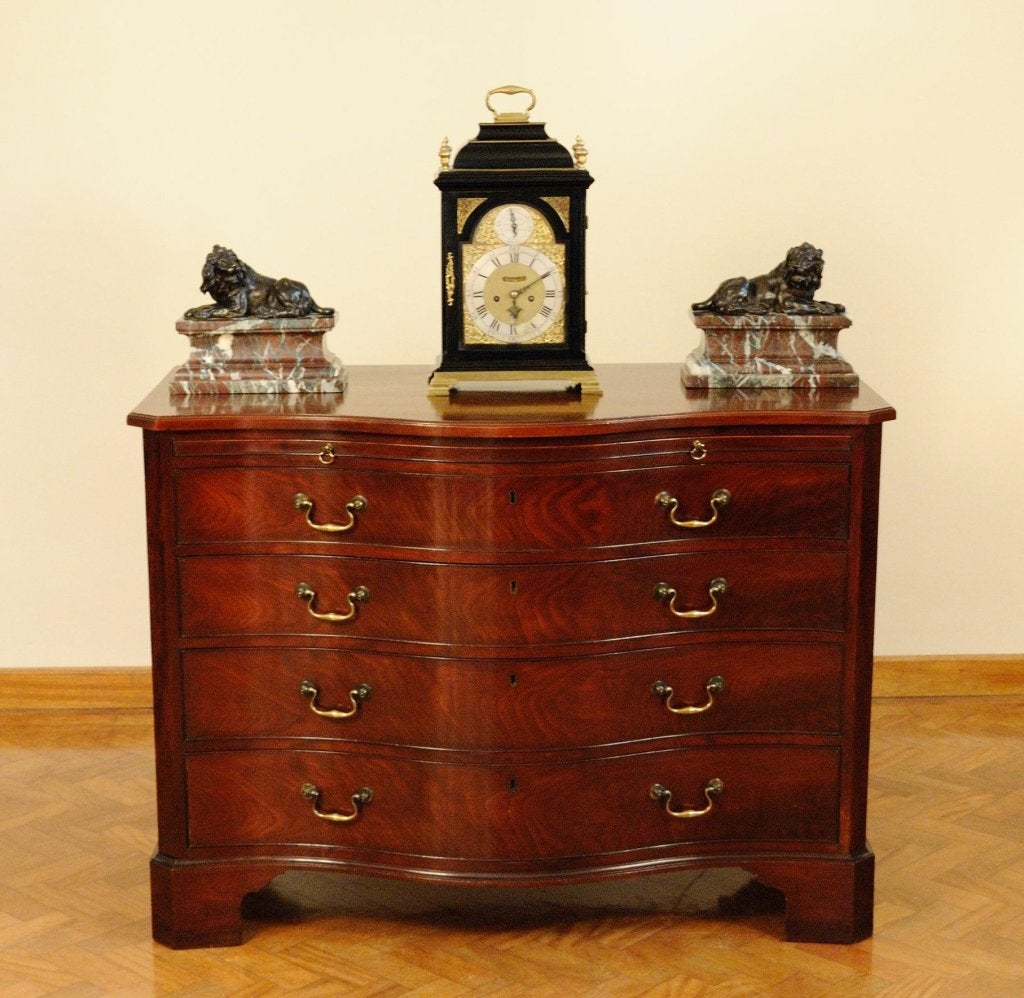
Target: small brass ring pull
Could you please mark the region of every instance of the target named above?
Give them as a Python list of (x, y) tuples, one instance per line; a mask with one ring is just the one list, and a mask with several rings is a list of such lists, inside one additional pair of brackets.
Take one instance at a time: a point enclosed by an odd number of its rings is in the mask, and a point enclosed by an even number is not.
[(315, 530), (330, 533), (344, 532), (353, 528), (356, 524), (356, 514), (365, 511), (368, 505), (367, 500), (361, 495), (354, 496), (345, 506), (348, 516), (347, 522), (339, 524), (331, 523), (315, 523), (312, 519), (314, 503), (306, 494), (300, 492), (295, 494), (293, 498), (293, 504), (296, 509), (305, 512), (306, 523)]
[(727, 592), (727, 581), (723, 578), (719, 577), (712, 580), (709, 585), (708, 592), (712, 604), (710, 608), (701, 610), (678, 610), (675, 606), (677, 591), (666, 583), (660, 581), (654, 588), (654, 597), (660, 601), (667, 601), (670, 612), (677, 617), (687, 619), (708, 617), (716, 612), (718, 608), (718, 597)]
[(708, 449), (705, 443), (699, 440), (694, 440), (689, 453), (692, 459), (696, 461), (702, 461), (707, 455)]
[(315, 591), (305, 582), (300, 582), (296, 588), (296, 597), (307, 602), (307, 609), (310, 615), (317, 619), (332, 622), (344, 622), (353, 618), (357, 612), (357, 604), (367, 602), (370, 597), (370, 591), (364, 586), (359, 586), (347, 594), (349, 610), (343, 613), (323, 613), (313, 610), (313, 603), (316, 597)]
[(333, 444), (327, 443), (322, 448), (318, 456), (318, 460), (323, 464), (328, 465), (333, 463), (336, 457)]
[(707, 815), (712, 811), (714, 804), (714, 799), (724, 791), (724, 782), (718, 778), (712, 778), (705, 784), (703, 791), (707, 803), (706, 807), (699, 809), (691, 809), (675, 810), (671, 809), (672, 792), (660, 784), (654, 784), (650, 789), (649, 794), (651, 798), (663, 804), (667, 814), (674, 818), (685, 819), (693, 819)]
[(360, 704), (370, 698), (372, 694), (372, 688), (369, 684), (361, 683), (349, 691), (349, 698), (352, 705), (350, 709), (325, 709), (320, 707), (317, 702), (320, 691), (316, 685), (308, 680), (304, 679), (299, 686), (300, 695), (309, 699), (309, 705), (312, 712), (318, 716), (331, 719), (346, 719), (355, 716), (359, 709)]
[(664, 699), (666, 708), (673, 714), (682, 715), (701, 714), (711, 709), (715, 702), (714, 696), (724, 691), (725, 683), (722, 676), (716, 675), (707, 679), (705, 685), (707, 696), (706, 702), (700, 705), (688, 705), (677, 707), (672, 705), (673, 688), (662, 680), (655, 681), (651, 688), (653, 694)]
[(338, 823), (351, 822), (359, 816), (363, 807), (373, 800), (373, 790), (368, 787), (363, 787), (351, 796), (353, 811), (349, 813), (328, 812), (320, 810), (321, 791), (315, 784), (307, 782), (303, 784), (300, 790), (301, 796), (306, 799), (312, 801), (312, 809), (315, 816), (323, 820)]
[(731, 501), (731, 493), (725, 489), (718, 489), (710, 496), (710, 504), (712, 511), (711, 518), (704, 520), (695, 519), (683, 520), (677, 518), (676, 514), (679, 504), (679, 500), (665, 491), (659, 492), (655, 498), (655, 502), (657, 506), (667, 509), (670, 522), (677, 527), (688, 529), (694, 529), (710, 527), (717, 522), (720, 508), (725, 506)]

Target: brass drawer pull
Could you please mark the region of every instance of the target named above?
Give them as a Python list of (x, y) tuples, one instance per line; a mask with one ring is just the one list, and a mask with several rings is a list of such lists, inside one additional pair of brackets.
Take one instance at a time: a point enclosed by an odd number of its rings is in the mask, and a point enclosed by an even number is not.
[(349, 691), (349, 698), (352, 705), (350, 709), (343, 710), (337, 709), (323, 709), (317, 703), (319, 688), (309, 680), (304, 679), (299, 686), (300, 695), (309, 699), (309, 705), (312, 712), (318, 716), (333, 719), (346, 719), (355, 716), (359, 709), (360, 704), (370, 698), (372, 694), (372, 688), (369, 684), (361, 683)]
[(336, 456), (334, 450), (334, 445), (331, 443), (326, 443), (318, 454), (318, 460), (323, 464), (328, 465), (334, 462)]
[(707, 456), (708, 450), (704, 442), (698, 440), (694, 440), (689, 453), (692, 459), (696, 461), (701, 461)]
[(346, 504), (345, 508), (348, 514), (348, 521), (340, 524), (330, 523), (315, 523), (312, 519), (314, 503), (306, 494), (300, 492), (295, 494), (293, 498), (293, 504), (295, 508), (306, 513), (305, 519), (308, 525), (315, 530), (329, 533), (344, 532), (353, 528), (356, 524), (356, 514), (365, 511), (368, 505), (367, 500), (361, 495), (356, 495)]
[(668, 516), (671, 524), (679, 528), (696, 529), (709, 527), (717, 522), (720, 509), (728, 504), (731, 498), (731, 493), (725, 489), (718, 489), (710, 496), (710, 503), (712, 514), (710, 518), (705, 520), (691, 519), (685, 520), (677, 519), (676, 514), (680, 500), (665, 491), (659, 492), (655, 498), (656, 505), (668, 510)]
[(693, 819), (707, 815), (712, 811), (714, 804), (714, 799), (724, 791), (724, 782), (718, 778), (711, 778), (705, 785), (703, 790), (707, 805), (701, 809), (691, 809), (675, 810), (671, 809), (672, 792), (660, 784), (654, 784), (650, 789), (649, 794), (651, 798), (663, 804), (667, 814), (674, 818), (685, 819)]
[(317, 619), (332, 622), (344, 622), (353, 618), (357, 612), (357, 604), (367, 602), (370, 597), (370, 591), (364, 586), (359, 586), (347, 594), (349, 610), (343, 613), (323, 613), (313, 610), (313, 602), (316, 597), (315, 591), (305, 582), (300, 582), (296, 588), (296, 597), (307, 602), (307, 609), (310, 615)]
[(303, 784), (300, 790), (301, 796), (306, 799), (312, 801), (313, 814), (322, 820), (339, 823), (351, 822), (359, 816), (363, 807), (373, 800), (373, 790), (368, 787), (361, 787), (351, 798), (354, 810), (349, 813), (328, 812), (320, 810), (321, 790), (314, 784), (308, 782)]
[(711, 709), (714, 704), (714, 695), (724, 691), (725, 683), (722, 676), (718, 675), (708, 678), (705, 685), (708, 700), (702, 705), (674, 707), (671, 702), (673, 695), (673, 688), (663, 681), (659, 680), (653, 683), (651, 689), (654, 695), (664, 698), (666, 707), (672, 714), (686, 715), (703, 713)]
[(688, 619), (708, 617), (718, 610), (718, 597), (727, 592), (727, 581), (723, 578), (719, 577), (712, 580), (709, 585), (708, 592), (712, 604), (710, 608), (702, 610), (688, 610), (684, 611), (676, 609), (675, 602), (677, 591), (666, 583), (660, 581), (654, 588), (654, 597), (660, 601), (667, 601), (670, 612), (677, 617)]

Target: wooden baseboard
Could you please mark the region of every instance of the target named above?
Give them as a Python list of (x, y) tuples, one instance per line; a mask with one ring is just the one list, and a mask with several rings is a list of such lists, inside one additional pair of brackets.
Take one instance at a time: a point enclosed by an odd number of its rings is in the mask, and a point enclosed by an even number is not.
[[(150, 669), (133, 668), (0, 669), (0, 711), (55, 710), (147, 710), (152, 708)], [(1024, 696), (1024, 656), (955, 656), (879, 657), (875, 661), (873, 694), (877, 697)]]
[(882, 697), (1014, 696), (1024, 694), (1024, 656), (1016, 655), (983, 656), (979, 655), (953, 656), (880, 657), (875, 660), (873, 696)]
[(143, 710), (152, 708), (150, 668), (113, 668), (0, 669), (0, 711), (51, 710)]

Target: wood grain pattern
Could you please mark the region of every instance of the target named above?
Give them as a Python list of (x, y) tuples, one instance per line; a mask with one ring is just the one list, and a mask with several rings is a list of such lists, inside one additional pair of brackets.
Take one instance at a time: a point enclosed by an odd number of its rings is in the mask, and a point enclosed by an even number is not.
[[(258, 739), (294, 737), (496, 751), (515, 745), (519, 750), (558, 749), (729, 732), (838, 734), (840, 714), (839, 691), (843, 646), (816, 642), (703, 642), (607, 655), (561, 659), (514, 658), (495, 661), (305, 648), (192, 649), (183, 654), (186, 738), (193, 740), (220, 738)], [(320, 708), (351, 709), (349, 692), (365, 682), (373, 692), (350, 719), (313, 717), (308, 699), (299, 694), (300, 683), (307, 679), (318, 688)], [(660, 679), (673, 687), (672, 707), (708, 703), (707, 681), (721, 673), (724, 687), (704, 714), (673, 715), (651, 686)], [(781, 656), (787, 665), (782, 677), (772, 668)], [(466, 708), (473, 703), (487, 703), (487, 711)]]
[[(404, 760), (363, 752), (341, 754), (319, 751), (216, 751), (191, 754), (188, 764), (190, 846), (278, 846), (274, 852), (301, 856), (313, 844), (320, 857), (393, 867), (442, 870), (452, 880), (530, 873), (555, 862), (575, 870), (599, 870), (657, 859), (667, 844), (714, 842), (717, 849), (730, 842), (749, 850), (761, 843), (787, 842), (791, 852), (832, 852), (838, 830), (838, 753), (834, 747), (734, 746), (621, 754), (574, 763), (506, 760), (468, 763)], [(648, 794), (652, 784), (665, 784), (673, 793), (673, 808), (703, 809), (705, 783), (717, 776), (726, 786), (708, 814), (692, 819), (674, 819)], [(322, 811), (352, 813), (351, 796), (366, 785), (374, 797), (350, 823), (332, 823), (319, 819), (298, 791), (308, 780), (323, 791)]]
[[(864, 836), (876, 505), (881, 425), (893, 412), (869, 392), (686, 394), (673, 367), (609, 367), (602, 397), (569, 404), (520, 397), (416, 399), (410, 370), (370, 370), (344, 399), (149, 400), (129, 420), (146, 429), (160, 842), (151, 867), (156, 938), (174, 947), (238, 942), (241, 895), (288, 868), (325, 867), (455, 883), (564, 883), (744, 860), (755, 873), (786, 893), (791, 938), (852, 942), (871, 931), (873, 858)], [(289, 731), (226, 730), (210, 720), (209, 699), (250, 719), (266, 678), (234, 667), (228, 687), (198, 678), (209, 655), (253, 654), (254, 669), (267, 650), (388, 656), (387, 668), (420, 676), (429, 661), (490, 662), (495, 676), (522, 663), (525, 707), (503, 713), (504, 685), (408, 683), (374, 740), (323, 738), (319, 718), (292, 710)], [(716, 644), (725, 669), (758, 642), (770, 651), (754, 657), (776, 682), (758, 687), (776, 727), (750, 732), (752, 693), (729, 729), (645, 734), (638, 722), (651, 713), (650, 690), (626, 706), (627, 727), (619, 727), (614, 698), (569, 698), (570, 684), (553, 682), (555, 707), (578, 726), (575, 743), (544, 742), (552, 730), (529, 661), (578, 672), (614, 654), (624, 673), (635, 654)], [(292, 510), (296, 474), (325, 517), (338, 521), (357, 487), (370, 503), (341, 542), (326, 543)], [(788, 715), (784, 693), (809, 674), (785, 649), (799, 643), (818, 646), (812, 681), (830, 718), (824, 731), (802, 730), (809, 713)], [(736, 492), (704, 534), (681, 533), (655, 495), (678, 491), (684, 517), (706, 515), (718, 488)], [(307, 781), (321, 787), (319, 810), (344, 814), (360, 786), (373, 786), (374, 798), (352, 822), (327, 822), (298, 791)], [(461, 724), (420, 729), (429, 740), (406, 741), (408, 726), (387, 719), (419, 710), (438, 717), (461, 709)], [(654, 784), (670, 786), (679, 817), (650, 795)], [(393, 406), (395, 382), (405, 383), (410, 396)], [(718, 799), (705, 796), (719, 778), (728, 786)]]
[[(178, 541), (187, 544), (223, 542), (306, 542), (338, 550), (356, 544), (498, 551), (609, 547), (692, 539), (747, 537), (844, 537), (847, 523), (848, 469), (842, 464), (788, 462), (783, 468), (768, 462), (698, 466), (686, 455), (683, 467), (612, 471), (573, 477), (559, 470), (540, 475), (485, 475), (475, 468), (463, 469), (461, 474), (388, 473), (354, 468), (350, 458), (338, 472), (280, 468), (190, 469), (176, 476)], [(713, 528), (684, 530), (670, 526), (666, 511), (656, 505), (654, 497), (667, 490), (681, 502), (678, 518), (705, 520), (712, 515), (711, 496), (722, 488), (732, 496)], [(300, 492), (314, 502), (314, 523), (348, 524), (346, 505), (354, 496), (365, 496), (368, 508), (349, 531), (327, 535), (311, 528), (292, 500)]]
[[(577, 564), (546, 564), (471, 566), (361, 558), (256, 555), (181, 558), (179, 569), (183, 639), (257, 635), (324, 636), (350, 641), (387, 640), (435, 647), (604, 643), (633, 637), (758, 629), (842, 631), (846, 621), (846, 559), (843, 553), (793, 550), (760, 552), (726, 551), (590, 562), (582, 572)], [(710, 610), (709, 585), (719, 576), (730, 583), (714, 615), (695, 619), (676, 618), (653, 591), (663, 581), (678, 591), (677, 610)], [(364, 585), (371, 594), (352, 619), (341, 623), (315, 619), (295, 593), (298, 583), (307, 582), (316, 593), (315, 612), (347, 613), (347, 594)]]

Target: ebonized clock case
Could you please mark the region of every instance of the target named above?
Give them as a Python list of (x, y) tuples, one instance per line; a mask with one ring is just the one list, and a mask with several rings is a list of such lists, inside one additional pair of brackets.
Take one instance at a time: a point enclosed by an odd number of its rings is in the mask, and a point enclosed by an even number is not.
[[(442, 392), (458, 382), (458, 375), (526, 376), (531, 373), (543, 377), (546, 372), (569, 372), (591, 392), (598, 386), (586, 357), (585, 274), (586, 192), (594, 179), (561, 144), (548, 137), (543, 123), (481, 123), (478, 135), (458, 152), (451, 169), (442, 169), (434, 181), (441, 192), (441, 244), (442, 360), (431, 382), (432, 392)], [(555, 342), (501, 342), (470, 334), (475, 332), (470, 311), (465, 302), (466, 254), (482, 219), (502, 205), (526, 205), (540, 213), (564, 256), (564, 266), (559, 267), (564, 299), (561, 337)]]

